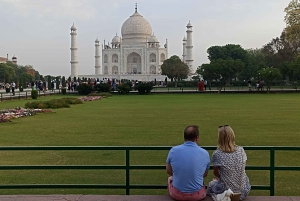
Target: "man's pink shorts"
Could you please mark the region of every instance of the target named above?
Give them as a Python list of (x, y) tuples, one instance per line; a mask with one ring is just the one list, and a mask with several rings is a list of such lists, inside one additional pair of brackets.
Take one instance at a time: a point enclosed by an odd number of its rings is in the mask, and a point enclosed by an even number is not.
[(206, 196), (205, 186), (204, 186), (198, 191), (194, 193), (183, 193), (176, 189), (172, 184), (172, 177), (171, 175), (168, 179), (168, 190), (169, 194), (174, 200), (181, 201), (198, 201), (204, 199)]

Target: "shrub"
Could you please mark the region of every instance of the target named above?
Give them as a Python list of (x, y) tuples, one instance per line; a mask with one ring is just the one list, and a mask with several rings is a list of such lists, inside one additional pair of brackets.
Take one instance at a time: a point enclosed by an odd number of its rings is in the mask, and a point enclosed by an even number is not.
[(77, 90), (79, 94), (83, 95), (87, 95), (91, 93), (92, 91), (92, 86), (89, 85), (85, 83), (80, 84), (78, 87), (77, 85)]
[(43, 109), (50, 108), (54, 109), (63, 108), (69, 108), (70, 106), (70, 104), (80, 104), (83, 102), (77, 98), (63, 98), (61, 99), (52, 99), (48, 101), (42, 101), (28, 102), (25, 104), (25, 108)]
[(29, 108), (40, 109), (39, 107), (43, 106), (42, 105), (42, 101), (37, 101), (33, 102), (28, 102), (25, 104), (25, 108)]
[(152, 83), (149, 82), (145, 83), (141, 82), (137, 85), (135, 85), (134, 89), (137, 90), (138, 90), (139, 94), (149, 94), (153, 88), (153, 87)]
[(83, 102), (77, 98), (61, 98), (63, 99), (58, 99), (65, 102), (69, 104), (82, 104)]
[(94, 86), (94, 90), (95, 90), (99, 92), (110, 92), (111, 90), (111, 86), (107, 83), (102, 83), (98, 84)]
[(37, 99), (38, 97), (38, 91), (36, 90), (32, 90), (31, 93), (31, 98), (33, 99)]
[(118, 85), (117, 90), (119, 93), (124, 94), (128, 94), (130, 92), (131, 88), (128, 84), (124, 83), (126, 84), (122, 84)]
[(66, 88), (62, 88), (61, 90), (63, 95), (66, 95)]

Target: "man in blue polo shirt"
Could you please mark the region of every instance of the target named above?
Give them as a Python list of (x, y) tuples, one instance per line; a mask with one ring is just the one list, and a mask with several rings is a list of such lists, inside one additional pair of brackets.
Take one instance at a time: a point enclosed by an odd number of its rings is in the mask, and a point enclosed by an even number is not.
[(204, 177), (206, 177), (210, 166), (210, 160), (209, 153), (205, 150), (197, 145), (199, 138), (199, 131), (198, 126), (192, 125), (185, 128), (184, 133), (184, 138), (185, 142), (181, 145), (173, 147), (169, 152), (166, 162), (166, 171), (170, 176), (168, 179), (168, 190), (171, 197), (176, 200), (189, 200), (193, 201), (205, 199), (206, 195), (204, 181)]

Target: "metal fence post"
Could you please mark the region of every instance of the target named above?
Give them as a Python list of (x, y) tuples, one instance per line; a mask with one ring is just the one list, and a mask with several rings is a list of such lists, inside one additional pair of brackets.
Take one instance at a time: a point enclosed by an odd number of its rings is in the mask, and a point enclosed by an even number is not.
[(275, 151), (276, 150), (272, 149), (270, 151), (270, 196), (274, 196), (275, 192), (274, 194), (275, 188), (275, 166), (274, 168), (275, 164)]
[(129, 195), (130, 193), (130, 157), (129, 150), (127, 147), (126, 152), (126, 195)]

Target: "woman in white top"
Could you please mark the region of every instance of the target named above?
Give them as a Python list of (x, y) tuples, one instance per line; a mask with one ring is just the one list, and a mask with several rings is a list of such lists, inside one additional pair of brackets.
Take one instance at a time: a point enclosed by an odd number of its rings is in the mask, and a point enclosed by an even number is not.
[(230, 188), (234, 193), (241, 193), (241, 200), (245, 199), (249, 192), (251, 188), (248, 178), (245, 172), (245, 169), (247, 157), (243, 147), (235, 145), (235, 137), (234, 133), (232, 129), (228, 124), (223, 126), (219, 126), (218, 133), (218, 148), (214, 152), (211, 160), (214, 165), (214, 175), (217, 177), (212, 181), (210, 182), (207, 188), (207, 194), (211, 196), (216, 201), (216, 195), (222, 193)]

